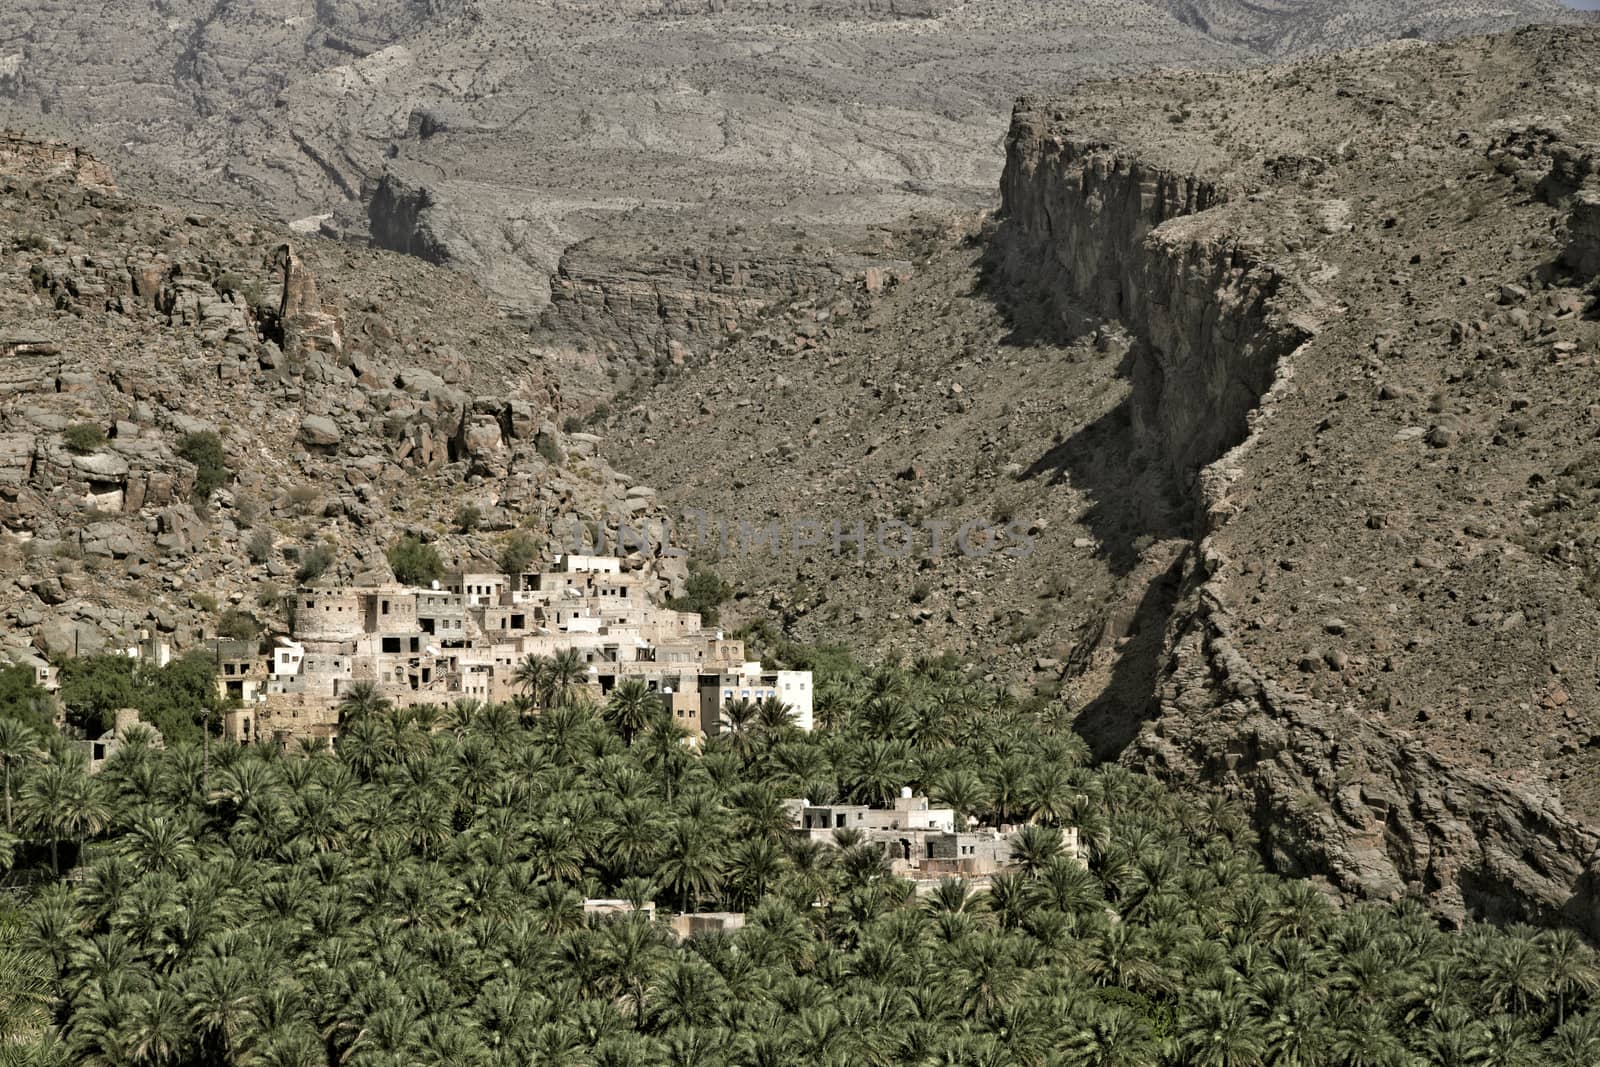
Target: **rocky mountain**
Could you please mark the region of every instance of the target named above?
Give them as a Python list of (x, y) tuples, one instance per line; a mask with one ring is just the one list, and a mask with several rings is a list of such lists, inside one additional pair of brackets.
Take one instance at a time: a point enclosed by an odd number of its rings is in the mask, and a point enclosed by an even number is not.
[[(998, 177), (1006, 114), (1013, 96), (1161, 66), (1208, 67), (1407, 34), (1431, 37), (1577, 16), (1551, 0), (1321, 4), (1099, 0), (1062, 6), (1033, 0), (809, 0), (805, 3), (648, 1), (604, 6), (559, 0), (436, 0), (388, 4), (309, 0), (241, 4), (202, 0), (131, 0), (110, 19), (95, 7), (52, 0), (13, 0), (0, 9), (0, 102), (14, 122), (43, 123), (113, 159), (138, 191), (263, 207), (307, 230), (359, 236), (471, 272), (500, 305), (535, 319), (551, 298), (551, 278), (594, 263), (576, 244), (621, 233), (704, 257), (720, 254), (727, 226), (805, 228), (822, 244), (915, 211), (969, 210), (988, 202)], [(598, 330), (590, 341), (604, 352), (609, 330)]]
[(386, 573), (383, 549), (406, 532), (437, 544), (450, 561), (492, 560), (520, 531), (546, 543), (572, 521), (698, 512), (732, 524), (743, 547), (697, 546), (741, 591), (731, 616), (879, 655), (956, 651), (991, 663), (990, 680), (1071, 719), (1101, 757), (1243, 799), (1277, 869), (1318, 878), (1346, 898), (1419, 896), (1445, 916), (1570, 921), (1597, 935), (1600, 705), (1598, 509), (1600, 193), (1596, 30), (1544, 29), (1322, 57), (1323, 47), (1582, 17), (1538, 0), (1501, 4), (962, 3), (640, 3), (603, 11), (578, 3), (153, 0), (111, 21), (75, 5), (23, 0), (0, 11), (0, 97), (30, 124), (72, 129), (92, 150), (20, 133), (0, 139), (0, 610), (9, 651), (92, 652), (151, 628), (191, 645), (231, 606), (274, 622), (284, 588), (304, 577)]
[(1595, 895), (1600, 717), (1595, 511), (1600, 504), (1600, 302), (1596, 299), (1597, 91), (1600, 34), (1530, 30), (1436, 46), (1405, 44), (1231, 75), (1188, 73), (1086, 86), (1066, 101), (1023, 100), (1013, 113), (999, 215), (968, 228), (905, 235), (915, 274), (866, 311), (799, 303), (761, 334), (672, 378), (614, 417), (612, 461), (674, 488), (668, 503), (759, 523), (776, 520), (1020, 521), (1032, 541), (1029, 556), (833, 552), (830, 545), (726, 559), (751, 618), (773, 613), (804, 636), (916, 652), (954, 647), (1033, 674), (1035, 691), (1071, 715), (1102, 756), (1242, 798), (1279, 869), (1319, 876), (1353, 896), (1421, 896), (1448, 917), (1561, 919), (1600, 931)]
[[(308, 575), (307, 557), (326, 552), (329, 576), (388, 572), (383, 551), (404, 532), (433, 542), (455, 561), (494, 560), (515, 530), (544, 541), (564, 514), (626, 507), (628, 486), (594, 452), (594, 439), (562, 433), (561, 385), (475, 285), (411, 257), (300, 238), (259, 217), (174, 211), (124, 196), (106, 165), (65, 144), (0, 136), (0, 554), (0, 629), (11, 654), (28, 647), (56, 656), (98, 651), (155, 631), (182, 648), (213, 632), (229, 607), (282, 626), (280, 594)], [(467, 506), (480, 513), (469, 532), (455, 518)]]

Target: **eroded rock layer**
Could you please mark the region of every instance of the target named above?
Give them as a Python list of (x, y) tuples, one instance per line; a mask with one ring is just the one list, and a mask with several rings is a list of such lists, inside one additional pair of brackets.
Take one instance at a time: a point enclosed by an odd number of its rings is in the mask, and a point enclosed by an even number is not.
[(1594, 86), (1570, 73), (1598, 69), (1596, 34), (1528, 31), (1438, 47), (1396, 47), (1227, 79), (1199, 76), (1100, 87), (1057, 109), (1019, 105), (1010, 137), (997, 261), (1014, 300), (1044, 302), (1046, 323), (1100, 316), (1117, 319), (1136, 337), (1127, 364), (1142, 443), (1161, 451), (1203, 517), (1167, 616), (1154, 692), (1119, 709), (1145, 725), (1120, 754), (1125, 761), (1178, 780), (1219, 785), (1247, 801), (1274, 863), (1361, 896), (1423, 898), (1448, 917), (1566, 919), (1600, 934), (1595, 888), (1595, 760), (1600, 664), (1594, 652), (1596, 541), (1571, 512), (1593, 517), (1600, 483), (1593, 397), (1600, 340), (1589, 283)]

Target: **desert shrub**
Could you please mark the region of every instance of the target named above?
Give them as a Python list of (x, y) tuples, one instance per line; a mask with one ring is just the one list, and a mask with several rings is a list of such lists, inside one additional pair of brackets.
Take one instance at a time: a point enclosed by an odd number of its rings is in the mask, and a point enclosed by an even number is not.
[(194, 496), (197, 501), (204, 502), (227, 481), (230, 473), (220, 439), (216, 433), (209, 431), (186, 434), (181, 440), (177, 450), (180, 457), (194, 464), (196, 468)]
[(220, 616), (217, 627), (218, 636), (243, 641), (253, 641), (259, 638), (261, 627), (259, 620), (251, 613), (235, 608), (230, 608)]
[(209, 593), (197, 592), (191, 595), (191, 603), (198, 609), (208, 614), (215, 614), (219, 609), (219, 604), (215, 596)]
[(560, 465), (561, 457), (559, 449), (553, 438), (547, 435), (541, 434), (536, 440), (536, 449), (539, 455), (552, 465)]
[(271, 557), (275, 544), (275, 540), (271, 530), (265, 527), (260, 527), (253, 532), (246, 545), (246, 552), (252, 563), (259, 565), (267, 563)]
[(242, 494), (236, 497), (234, 504), (234, 515), (236, 523), (242, 528), (250, 528), (259, 520), (262, 510), (262, 502), (256, 497)]
[(515, 575), (525, 572), (542, 553), (539, 544), (531, 535), (518, 530), (509, 536), (502, 547), (498, 562), (501, 570), (508, 575)]
[(482, 512), (477, 506), (468, 504), (459, 508), (455, 516), (455, 525), (458, 531), (463, 534), (470, 533), (478, 529), (482, 521)]
[(310, 484), (302, 484), (290, 488), (286, 495), (289, 502), (299, 514), (305, 515), (311, 513), (321, 496), (320, 490), (315, 486)]
[(78, 454), (91, 453), (103, 447), (107, 442), (106, 435), (99, 426), (88, 423), (77, 423), (67, 427), (63, 434), (63, 441), (69, 450)]
[(393, 544), (386, 553), (388, 561), (398, 581), (407, 585), (425, 585), (439, 578), (443, 572), (443, 564), (436, 549), (413, 535), (406, 535)]
[(300, 563), (296, 576), (299, 582), (304, 583), (313, 581), (322, 575), (334, 561), (334, 554), (327, 546), (319, 544), (302, 553)]
[(668, 605), (671, 609), (686, 612), (699, 612), (705, 626), (715, 626), (718, 622), (720, 605), (734, 594), (732, 586), (722, 580), (715, 570), (696, 561), (691, 561), (689, 577), (686, 582), (684, 595), (670, 599)]

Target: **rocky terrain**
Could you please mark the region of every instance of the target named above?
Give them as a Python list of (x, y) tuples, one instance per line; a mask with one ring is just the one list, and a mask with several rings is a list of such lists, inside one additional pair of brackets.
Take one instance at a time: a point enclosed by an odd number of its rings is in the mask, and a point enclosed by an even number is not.
[(1595, 892), (1600, 744), (1596, 515), (1600, 500), (1600, 311), (1595, 279), (1599, 84), (1600, 34), (1531, 30), (1437, 46), (1405, 44), (1234, 75), (1189, 73), (1097, 84), (1061, 102), (1023, 101), (1014, 111), (998, 217), (904, 235), (914, 275), (866, 311), (799, 302), (760, 335), (678, 374), (613, 417), (612, 461), (674, 490), (668, 503), (738, 517), (1018, 518), (1033, 532), (1029, 558), (866, 559), (813, 550), (722, 564), (744, 584), (746, 615), (775, 612), (800, 634), (915, 652), (965, 647), (1032, 673), (1036, 690), (1071, 714), (1102, 755), (1244, 798), (1279, 868), (1319, 876), (1352, 895), (1419, 895), (1448, 916), (1560, 918), (1600, 931)]
[[(562, 433), (560, 384), (477, 287), (411, 257), (298, 238), (257, 217), (184, 213), (124, 197), (106, 165), (65, 144), (0, 136), (0, 562), (0, 629), (12, 656), (29, 647), (56, 657), (117, 647), (150, 630), (183, 647), (214, 631), (228, 607), (282, 627), (280, 592), (293, 587), (308, 555), (321, 548), (333, 557), (326, 577), (388, 576), (384, 548), (407, 531), (438, 544), (448, 561), (493, 561), (516, 530), (543, 545), (564, 514), (644, 508), (649, 493), (634, 492), (594, 453), (594, 439)], [(218, 435), (221, 463), (194, 448), (206, 434)], [(467, 505), (479, 509), (475, 530), (462, 531), (455, 517)]]
[[(962, 652), (1077, 726), (1100, 756), (1244, 799), (1277, 869), (1317, 877), (1346, 897), (1421, 897), (1449, 918), (1568, 920), (1599, 936), (1600, 554), (1600, 315), (1599, 38), (1594, 30), (1544, 29), (1321, 58), (1323, 48), (1583, 17), (1534, 0), (1502, 4), (1097, 3), (1066, 8), (921, 0), (628, 6), (446, 0), (401, 5), (163, 0), (110, 21), (77, 5), (25, 0), (0, 10), (0, 100), (30, 125), (68, 129), (92, 151), (22, 133), (0, 138), (0, 616), (7, 651), (92, 652), (153, 629), (189, 646), (234, 608), (280, 624), (281, 596), (325, 550), (331, 577), (386, 577), (383, 548), (406, 532), (437, 543), (449, 562), (491, 561), (520, 531), (545, 544), (572, 520), (700, 512), (788, 536), (778, 550), (697, 550), (740, 589), (729, 616), (878, 655)], [(911, 548), (871, 544), (893, 522)], [(861, 522), (870, 548), (835, 538)], [(966, 531), (1001, 531), (974, 550)]]
[[(12, 0), (0, 8), (0, 103), (13, 121), (49, 127), (113, 160), (136, 191), (264, 208), (307, 231), (362, 237), (470, 272), (504, 309), (533, 320), (552, 298), (551, 279), (585, 275), (609, 260), (580, 241), (628, 236), (640, 256), (656, 244), (694, 260), (727, 256), (726, 228), (808, 230), (805, 248), (859, 243), (862, 229), (913, 213), (969, 210), (989, 202), (999, 174), (1006, 113), (1014, 96), (1152, 68), (1239, 65), (1277, 55), (1579, 17), (1552, 0), (1440, 0), (1242, 3), (1238, 0), (1101, 0), (1063, 5), (1030, 0), (808, 0), (804, 3), (647, 1), (605, 6), (561, 0), (441, 0), (386, 4), (336, 0), (131, 0), (108, 19), (98, 7), (54, 0)], [(593, 321), (586, 348), (617, 361), (631, 357), (636, 336), (611, 349), (615, 333), (639, 332)], [(760, 276), (779, 285), (740, 298), (780, 303), (788, 295), (782, 270)], [(570, 319), (555, 315), (552, 344), (568, 342)], [(792, 241), (756, 252), (793, 257)], [(628, 271), (597, 283), (631, 286)]]

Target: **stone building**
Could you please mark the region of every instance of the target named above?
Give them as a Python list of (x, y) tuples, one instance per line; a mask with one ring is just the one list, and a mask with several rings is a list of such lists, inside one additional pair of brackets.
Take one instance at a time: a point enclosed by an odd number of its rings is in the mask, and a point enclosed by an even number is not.
[(91, 774), (98, 773), (104, 766), (136, 732), (143, 732), (153, 747), (164, 748), (163, 736), (152, 726), (142, 721), (139, 710), (132, 708), (120, 708), (115, 711), (113, 727), (96, 738), (77, 742), (88, 760), (87, 770)]
[(511, 575), (482, 572), (455, 573), (425, 588), (389, 585), (303, 588), (296, 592), (293, 633), (259, 661), (263, 685), (252, 686), (256, 673), (241, 673), (237, 694), (253, 714), (235, 716), (228, 732), (239, 741), (332, 735), (336, 730), (338, 702), (358, 682), (369, 682), (394, 705), (446, 704), (459, 700), (505, 703), (520, 694), (516, 671), (525, 658), (575, 652), (586, 671), (585, 686), (601, 701), (624, 679), (641, 679), (695, 740), (726, 728), (724, 709), (734, 701), (774, 698), (789, 706), (796, 726), (809, 730), (814, 722), (811, 672), (771, 670), (745, 658), (744, 644), (705, 627), (698, 613), (677, 611), (652, 604), (648, 578), (624, 570), (616, 557), (562, 555), (547, 569)]
[[(895, 875), (916, 880), (958, 877), (981, 880), (1015, 865), (1013, 842), (1021, 826), (987, 827), (961, 824), (953, 809), (933, 807), (928, 798), (905, 788), (890, 808), (851, 804), (813, 805), (803, 798), (784, 801), (794, 831), (822, 843), (835, 844), (837, 831), (856, 830), (865, 842), (881, 847)], [(1063, 852), (1081, 861), (1085, 859), (1076, 828), (1063, 828)]]

